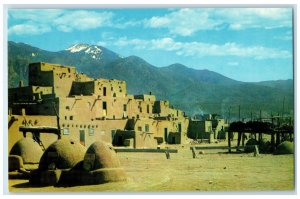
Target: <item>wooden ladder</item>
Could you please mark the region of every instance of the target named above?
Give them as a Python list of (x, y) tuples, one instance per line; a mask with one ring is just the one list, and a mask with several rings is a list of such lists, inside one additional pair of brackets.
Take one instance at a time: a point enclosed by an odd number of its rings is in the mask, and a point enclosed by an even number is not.
[(45, 147), (39, 137), (37, 136), (33, 133), (33, 138), (39, 145), (42, 149), (44, 151), (45, 151)]

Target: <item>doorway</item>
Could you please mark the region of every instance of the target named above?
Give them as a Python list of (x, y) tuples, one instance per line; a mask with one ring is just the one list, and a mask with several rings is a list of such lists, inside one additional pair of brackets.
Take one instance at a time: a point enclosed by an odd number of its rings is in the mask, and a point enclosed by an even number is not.
[(164, 138), (165, 142), (167, 142), (168, 134), (168, 128), (164, 128)]
[(80, 145), (81, 143), (84, 147), (85, 145), (85, 130), (80, 130)]

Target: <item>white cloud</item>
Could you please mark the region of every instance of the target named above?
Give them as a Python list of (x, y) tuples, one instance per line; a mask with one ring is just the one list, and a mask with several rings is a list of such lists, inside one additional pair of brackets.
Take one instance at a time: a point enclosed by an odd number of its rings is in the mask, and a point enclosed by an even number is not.
[(184, 36), (188, 36), (200, 30), (212, 29), (219, 24), (218, 20), (212, 20), (210, 17), (208, 12), (202, 9), (181, 9), (177, 11), (175, 11), (162, 17), (153, 17), (150, 19), (145, 21), (146, 28), (147, 27), (155, 28), (164, 27), (169, 29), (171, 33), (178, 34)]
[(130, 27), (139, 26), (137, 25), (142, 25), (144, 23), (143, 20), (130, 20), (122, 18), (120, 19), (114, 19), (112, 25), (111, 23), (111, 27), (122, 29)]
[(239, 64), (239, 62), (233, 61), (229, 62), (228, 61), (227, 65), (234, 66), (238, 66)]
[(170, 38), (165, 38), (148, 40), (134, 39), (127, 39), (125, 36), (114, 41), (110, 41), (110, 45), (114, 45), (120, 47), (126, 47), (130, 46), (137, 50), (141, 49), (150, 50), (157, 50), (174, 51), (177, 55), (186, 56), (195, 56), (199, 57), (212, 56), (228, 56), (247, 57), (257, 59), (274, 59), (289, 58), (292, 56), (289, 51), (272, 48), (265, 47), (261, 46), (250, 46), (248, 47), (234, 43), (216, 44), (197, 42), (177, 42)]
[(292, 10), (288, 8), (217, 8), (213, 9), (209, 8), (193, 8), (187, 9), (183, 9), (177, 10), (163, 16), (155, 16), (145, 21), (145, 26), (152, 28), (167, 28), (171, 33), (176, 34), (183, 36), (189, 36), (198, 31), (203, 30), (218, 30), (222, 27), (227, 24), (228, 28), (234, 30), (238, 30), (252, 28), (265, 28), (265, 29), (281, 27), (292, 27)]
[(266, 29), (282, 27), (292, 27), (292, 8), (230, 8), (228, 9), (220, 9), (216, 10), (216, 16), (222, 18), (226, 24), (226, 22), (230, 24), (230, 28), (235, 29), (259, 28), (264, 28)]
[(9, 9), (8, 13), (10, 17), (15, 18), (13, 19), (18, 19), (34, 21), (43, 23), (47, 23), (53, 21), (51, 20), (55, 19), (64, 13), (64, 10), (58, 9)]
[[(133, 26), (143, 23), (140, 21), (123, 21), (114, 18), (114, 14), (111, 12), (99, 12), (87, 10), (70, 10), (48, 9), (11, 9), (8, 13), (10, 20), (16, 20), (19, 24), (12, 25), (8, 28), (12, 30), (8, 34), (14, 34), (23, 35), (22, 31), (17, 31), (25, 28), (30, 26), (30, 29), (29, 29), (23, 33), (29, 35), (31, 30), (33, 31), (32, 34), (41, 34), (48, 31), (45, 30), (52, 30), (56, 29), (63, 32), (70, 32), (76, 30), (83, 31), (96, 28), (103, 27), (125, 28), (129, 26)], [(38, 32), (39, 29), (42, 32)]]
[(44, 25), (26, 24), (18, 24), (13, 26), (8, 29), (8, 34), (23, 35), (36, 35), (46, 33), (51, 31), (51, 28), (48, 26)]
[(75, 30), (85, 30), (97, 28), (102, 26), (106, 26), (111, 24), (111, 19), (113, 15), (111, 12), (102, 12), (100, 13), (92, 11), (69, 11), (64, 13), (65, 14), (61, 16), (56, 19), (54, 19), (53, 24), (58, 27), (56, 28), (59, 30), (65, 32), (69, 32)]

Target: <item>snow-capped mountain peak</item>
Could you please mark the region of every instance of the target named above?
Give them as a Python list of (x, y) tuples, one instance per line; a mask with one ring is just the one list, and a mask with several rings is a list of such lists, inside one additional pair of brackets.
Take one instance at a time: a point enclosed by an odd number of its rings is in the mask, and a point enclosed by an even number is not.
[(101, 59), (101, 57), (102, 51), (100, 47), (95, 45), (81, 44), (76, 44), (64, 50), (71, 52), (72, 53), (74, 53), (83, 52), (90, 55), (93, 59)]
[(90, 46), (86, 44), (77, 44), (73, 45), (70, 47), (64, 50), (69, 51), (72, 53), (79, 52), (83, 50), (84, 50)]

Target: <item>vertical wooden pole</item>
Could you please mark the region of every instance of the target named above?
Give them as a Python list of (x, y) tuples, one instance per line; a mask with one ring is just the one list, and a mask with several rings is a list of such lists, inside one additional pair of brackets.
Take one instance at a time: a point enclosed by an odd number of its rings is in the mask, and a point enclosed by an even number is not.
[(194, 160), (197, 156), (196, 152), (196, 148), (194, 147), (192, 147), (192, 152)]
[(262, 133), (259, 133), (259, 142), (263, 141), (262, 140)]
[(274, 133), (275, 135), (274, 131), (271, 131), (271, 152), (274, 152), (275, 150), (275, 136)]
[(237, 145), (238, 148), (240, 146), (241, 136), (242, 138), (242, 133), (240, 132), (238, 132), (238, 136)]
[(280, 143), (280, 132), (278, 130), (276, 133), (276, 148)]
[(229, 130), (228, 132), (228, 152), (231, 153), (231, 134), (232, 134)]
[(239, 122), (240, 120), (240, 104), (238, 108), (239, 110), (238, 109), (239, 112)]

